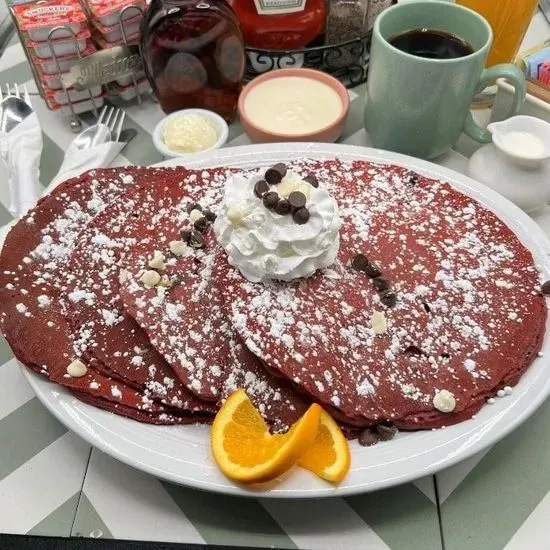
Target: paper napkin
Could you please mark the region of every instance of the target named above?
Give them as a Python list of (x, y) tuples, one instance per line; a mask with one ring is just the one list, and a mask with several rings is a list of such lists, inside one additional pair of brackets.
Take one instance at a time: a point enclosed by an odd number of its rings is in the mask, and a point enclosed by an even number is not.
[(35, 205), (38, 197), (40, 188), (39, 177), (39, 165), (43, 144), (41, 130), (36, 113), (32, 113), (8, 133), (0, 132), (0, 151), (8, 171), (8, 184), (10, 200), (9, 211), (15, 215), (22, 214)]
[(58, 174), (54, 177), (50, 185), (50, 189), (55, 187), (60, 183), (69, 179), (77, 176), (88, 170), (96, 168), (108, 167), (118, 155), (126, 144), (123, 142), (114, 142), (110, 141), (86, 150), (74, 151), (68, 150)]

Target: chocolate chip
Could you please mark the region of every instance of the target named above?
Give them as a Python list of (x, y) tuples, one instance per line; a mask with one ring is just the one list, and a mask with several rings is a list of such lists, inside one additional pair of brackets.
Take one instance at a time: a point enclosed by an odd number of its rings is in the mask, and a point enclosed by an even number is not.
[(358, 271), (366, 271), (367, 268), (369, 264), (368, 259), (364, 254), (358, 253), (353, 259), (351, 265), (352, 268)]
[(379, 276), (380, 277), (375, 277), (372, 281), (374, 287), (380, 292), (387, 290), (390, 286), (388, 281), (384, 278)]
[(298, 191), (294, 191), (289, 194), (288, 199), (292, 209), (298, 209), (304, 207), (307, 201), (306, 197), (302, 192)]
[(264, 194), (268, 192), (269, 191), (269, 187), (268, 183), (264, 180), (260, 180), (255, 184), (254, 189), (254, 193), (258, 198), (262, 198)]
[(380, 439), (379, 435), (371, 429), (367, 428), (361, 432), (358, 438), (358, 443), (362, 446), (371, 446), (377, 444)]
[(308, 209), (304, 207), (303, 207), (294, 211), (292, 215), (294, 222), (299, 225), (303, 225), (303, 224), (307, 223), (310, 217), (310, 213)]
[(194, 228), (200, 232), (204, 232), (208, 229), (209, 225), (208, 220), (203, 216), (195, 221), (194, 224)]
[(263, 195), (262, 199), (263, 203), (266, 208), (271, 209), (275, 208), (275, 207), (279, 201), (279, 197), (277, 193), (275, 192), (268, 192)]
[(274, 166), (268, 169), (265, 173), (265, 179), (269, 185), (274, 185), (280, 183), (280, 182), (286, 174), (287, 170), (285, 164), (279, 163)]
[(420, 356), (424, 355), (422, 351), (418, 346), (414, 345), (410, 345), (405, 348), (404, 353), (408, 355)]
[(550, 295), (550, 280), (542, 284), (541, 289), (543, 294), (548, 295)]
[(317, 188), (319, 187), (319, 183), (315, 175), (309, 175), (305, 177), (304, 176), (303, 180), (310, 184), (312, 187)]
[(193, 210), (197, 210), (201, 212), (202, 212), (202, 208), (200, 204), (196, 203), (191, 203), (187, 208), (187, 213), (191, 213)]
[(282, 215), (286, 215), (290, 213), (291, 211), (291, 206), (288, 200), (284, 199), (280, 199), (274, 209), (277, 214)]
[(191, 235), (191, 230), (187, 229), (182, 229), (180, 232), (182, 239), (185, 243), (189, 244)]
[(189, 244), (192, 248), (197, 248), (195, 249), (203, 248), (205, 244), (205, 242), (204, 238), (200, 232), (196, 230), (192, 230), (190, 235)]
[(375, 428), (380, 440), (384, 441), (388, 441), (394, 438), (398, 430), (394, 425), (388, 424), (378, 424)]
[(391, 290), (386, 290), (381, 294), (380, 299), (382, 303), (383, 304), (388, 307), (394, 307), (397, 301), (397, 296), (395, 292)]
[(216, 219), (216, 214), (213, 212), (209, 210), (204, 210), (203, 213), (208, 222), (213, 223)]
[(409, 171), (405, 176), (405, 182), (413, 186), (417, 184), (420, 178), (419, 174), (416, 173), (412, 171)]
[(427, 312), (425, 313), (429, 313), (431, 312), (431, 308), (430, 308), (429, 304), (428, 304), (424, 302), (422, 303), (424, 310)]
[(377, 263), (369, 263), (366, 269), (365, 270), (368, 276), (372, 278), (374, 278), (378, 277), (383, 273)]

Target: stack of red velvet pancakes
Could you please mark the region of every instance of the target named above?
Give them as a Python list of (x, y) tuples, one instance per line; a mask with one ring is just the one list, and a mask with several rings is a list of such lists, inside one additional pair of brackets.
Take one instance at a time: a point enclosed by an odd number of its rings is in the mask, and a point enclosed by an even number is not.
[(248, 171), (233, 171), (223, 168), (196, 171), (179, 168), (128, 168), (96, 170), (61, 184), (10, 229), (0, 257), (1, 327), (17, 358), (28, 368), (67, 388), (87, 403), (139, 421), (161, 424), (209, 422), (229, 394), (243, 387), (273, 429), (280, 432), (297, 419), (312, 401), (318, 402), (337, 419), (351, 436), (361, 428), (390, 424), (403, 429), (440, 428), (472, 417), (492, 395), (513, 386), (537, 355), (542, 342), (547, 311), (532, 255), (496, 215), (446, 184), (396, 166), (335, 160), (306, 160)]

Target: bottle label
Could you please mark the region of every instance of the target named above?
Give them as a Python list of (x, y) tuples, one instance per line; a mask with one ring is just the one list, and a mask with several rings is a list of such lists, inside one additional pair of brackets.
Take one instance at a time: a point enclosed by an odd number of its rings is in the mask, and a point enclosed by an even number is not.
[(263, 15), (276, 15), (303, 11), (307, 0), (254, 0), (258, 14)]

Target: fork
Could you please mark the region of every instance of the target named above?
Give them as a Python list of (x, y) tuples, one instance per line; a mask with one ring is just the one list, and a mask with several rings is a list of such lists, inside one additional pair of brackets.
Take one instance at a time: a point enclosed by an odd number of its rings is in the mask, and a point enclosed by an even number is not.
[(101, 111), (96, 124), (89, 127), (76, 136), (70, 144), (66, 152), (66, 156), (71, 154), (76, 151), (89, 149), (97, 145), (110, 141), (119, 141), (126, 113), (122, 109), (106, 106), (104, 106)]
[(112, 141), (118, 141), (119, 139), (126, 114), (125, 111), (119, 108), (104, 106), (101, 111), (96, 126), (104, 125), (108, 127), (110, 132), (110, 137)]
[[(7, 82), (5, 86), (6, 88), (6, 99), (10, 97), (15, 97), (21, 100), (21, 94), (18, 83), (13, 85), (14, 90), (13, 95), (11, 91), (10, 86)], [(22, 85), (23, 91), (23, 100), (28, 106), (32, 108), (30, 97), (26, 84)], [(0, 103), (4, 102), (4, 93), (2, 92), (2, 88), (0, 85)]]

